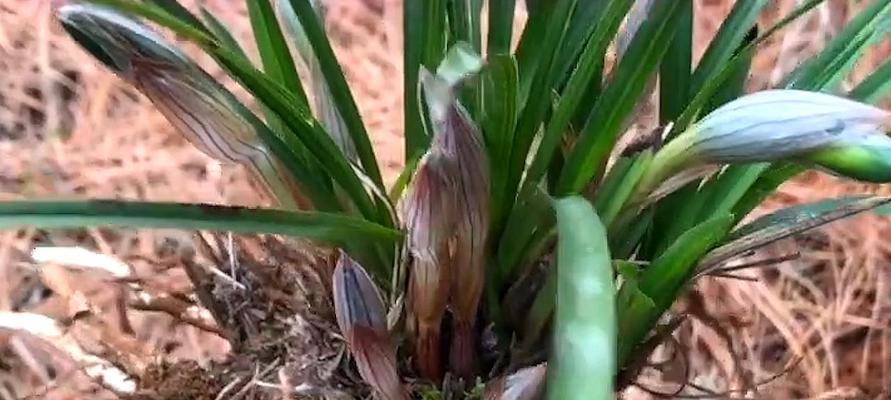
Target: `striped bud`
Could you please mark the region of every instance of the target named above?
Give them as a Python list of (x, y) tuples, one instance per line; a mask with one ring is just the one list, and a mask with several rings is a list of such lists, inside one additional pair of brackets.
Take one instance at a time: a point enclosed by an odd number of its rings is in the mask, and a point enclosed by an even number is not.
[(415, 335), (415, 363), (422, 376), (435, 382), (439, 381), (443, 374), (440, 352), (441, 342), (441, 325), (446, 309), (449, 294), (450, 264), (449, 243), (453, 233), (453, 220), (456, 213), (452, 193), (453, 187), (445, 173), (442, 156), (437, 151), (431, 151), (422, 158), (415, 173), (408, 191), (400, 203), (400, 217), (406, 237), (405, 243), (409, 277), (407, 300), (409, 315), (407, 319), (410, 329)]
[(131, 77), (134, 59), (162, 60), (171, 64), (187, 65), (192, 64), (184, 54), (164, 40), (160, 35), (143, 24), (110, 8), (96, 5), (75, 3), (59, 7), (57, 14), (63, 28), (92, 55), (113, 71), (124, 77)]
[(372, 388), (377, 399), (384, 400), (407, 400), (408, 396), (400, 381), (397, 368), (396, 352), (387, 329), (385, 308), (380, 294), (368, 274), (359, 264), (344, 253), (341, 253), (333, 277), (333, 288), (335, 311), (338, 325), (347, 342), (361, 376)]
[(73, 38), (95, 57), (147, 96), (165, 118), (191, 143), (204, 153), (220, 161), (238, 163), (248, 166), (279, 203), (286, 208), (306, 208), (291, 175), (269, 151), (259, 135), (274, 136), (263, 123), (238, 101), (234, 95), (158, 34), (139, 22), (107, 7), (82, 4), (73, 4), (61, 7), (58, 12), (60, 21)]
[(451, 272), (451, 285), (449, 305), (453, 313), (452, 343), (450, 349), (450, 365), (453, 372), (465, 378), (472, 376), (474, 369), (475, 337), (474, 328), (484, 283), (487, 239), (489, 225), (490, 191), (489, 164), (479, 129), (458, 101), (457, 92), (461, 81), (479, 70), (480, 66), (479, 60), (468, 47), (459, 45), (452, 49), (435, 76), (422, 68), (420, 76), (430, 113), (434, 134), (432, 149), (440, 153), (448, 162), (448, 173), (454, 184), (452, 192), (455, 209), (460, 210), (455, 219)]
[(795, 90), (769, 90), (742, 97), (715, 110), (676, 140), (688, 147), (684, 152), (689, 162), (724, 163), (739, 163), (790, 160), (817, 165), (830, 171), (859, 180), (874, 182), (891, 182), (891, 138), (886, 137), (891, 124), (891, 114), (876, 107), (828, 94)]

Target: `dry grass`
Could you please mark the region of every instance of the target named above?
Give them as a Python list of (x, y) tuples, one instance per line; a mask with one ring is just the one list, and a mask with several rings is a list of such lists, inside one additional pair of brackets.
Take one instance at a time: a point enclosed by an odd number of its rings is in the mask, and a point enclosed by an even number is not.
[[(889, 289), (889, 220), (868, 214), (783, 243), (770, 250), (776, 254), (801, 250), (802, 258), (745, 275), (758, 281), (707, 280), (681, 307), (695, 316), (681, 329), (683, 349), (696, 385), (718, 392), (747, 387), (786, 371), (756, 393), (727, 393), (728, 397), (755, 395), (760, 398), (880, 398), (891, 395), (891, 353)], [(58, 321), (58, 331), (29, 333), (0, 327), (0, 399), (30, 398), (112, 398), (111, 393), (84, 377), (96, 372), (78, 365), (92, 354), (101, 354), (118, 365), (100, 364), (100, 371), (144, 367), (152, 360), (195, 360), (199, 366), (221, 360), (230, 345), (199, 323), (207, 316), (188, 307), (195, 297), (181, 267), (195, 247), (192, 237), (179, 232), (86, 230), (52, 234), (30, 230), (0, 233), (0, 320), (8, 321), (9, 312), (41, 314)], [(62, 35), (51, 19), (49, 0), (0, 0), (0, 199), (47, 197), (100, 197), (262, 205), (239, 168), (220, 165), (186, 144), (145, 100), (101, 68)], [(389, 180), (396, 176), (402, 159), (399, 0), (331, 0), (329, 27)], [(859, 7), (857, 2), (829, 1), (811, 18), (788, 29), (787, 34), (767, 44), (756, 60), (751, 89), (760, 89), (775, 83), (803, 57), (816, 51)], [(134, 310), (133, 293), (122, 293), (120, 280), (105, 273), (34, 262), (29, 255), (35, 244), (81, 245), (125, 261), (149, 297), (176, 293), (178, 313)], [(762, 210), (848, 193), (883, 192), (887, 189), (841, 182), (825, 175), (809, 174), (784, 186)], [(730, 7), (728, 0), (700, 0), (698, 6), (697, 42), (706, 42)], [(242, 38), (249, 35), (242, 1), (205, 0)], [(685, 366), (678, 364), (659, 373), (660, 390), (671, 392), (684, 377)], [(885, 42), (854, 73), (856, 81), (888, 54)], [(790, 9), (793, 1), (777, 0), (762, 18), (769, 22)], [(131, 300), (125, 314), (122, 299)]]

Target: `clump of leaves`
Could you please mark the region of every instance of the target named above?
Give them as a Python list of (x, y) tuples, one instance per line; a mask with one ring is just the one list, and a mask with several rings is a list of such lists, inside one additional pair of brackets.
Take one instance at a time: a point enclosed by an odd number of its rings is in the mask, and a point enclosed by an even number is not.
[[(511, 47), (516, 0), (490, 0), (484, 16), (481, 0), (407, 1), (404, 6), (405, 170), (393, 188), (384, 187), (369, 136), (322, 24), (320, 7), (310, 0), (246, 0), (261, 62), (256, 66), (222, 24), (204, 9), (200, 18), (175, 1), (91, 0), (61, 7), (58, 16), (68, 33), (97, 59), (148, 96), (179, 131), (202, 151), (221, 160), (248, 166), (280, 209), (260, 210), (218, 206), (116, 202), (0, 202), (0, 221), (7, 226), (25, 224), (47, 227), (122, 225), (275, 233), (313, 239), (343, 250), (333, 281), (338, 322), (362, 377), (380, 399), (407, 399), (405, 383), (423, 381), (451, 392), (486, 381), (485, 399), (605, 399), (633, 379), (666, 326), (663, 317), (677, 297), (700, 275), (722, 273), (725, 262), (776, 240), (890, 202), (887, 198), (853, 197), (783, 210), (742, 226), (736, 225), (781, 183), (811, 166), (870, 183), (891, 181), (890, 114), (869, 104), (883, 97), (891, 69), (883, 67), (847, 94), (838, 85), (868, 47), (885, 35), (891, 3), (875, 0), (818, 54), (803, 63), (776, 89), (744, 96), (743, 87), (757, 46), (823, 1), (810, 0), (759, 35), (754, 23), (767, 0), (738, 0), (698, 63), (692, 63), (693, 1), (569, 0), (527, 0), (528, 19), (515, 50)], [(259, 116), (139, 19), (151, 21), (202, 47), (263, 107)], [(618, 152), (617, 142), (651, 90), (658, 75), (658, 118), (665, 126), (657, 140), (631, 151)], [(617, 42), (618, 60), (610, 69), (604, 64), (613, 42)], [(305, 63), (310, 74), (298, 75), (296, 63)]]

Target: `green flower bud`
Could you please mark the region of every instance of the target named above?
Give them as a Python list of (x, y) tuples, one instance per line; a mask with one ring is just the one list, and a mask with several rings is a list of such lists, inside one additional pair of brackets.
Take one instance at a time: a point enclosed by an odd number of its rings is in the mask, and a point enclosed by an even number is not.
[(707, 164), (722, 164), (768, 162), (787, 160), (815, 166), (824, 170), (858, 180), (872, 182), (891, 182), (891, 139), (887, 135), (891, 122), (891, 114), (879, 108), (840, 97), (817, 92), (794, 90), (768, 90), (741, 97), (718, 108), (664, 146), (655, 156), (648, 170), (639, 182), (627, 208), (636, 209), (652, 201), (652, 195), (662, 183), (683, 170)]
[(688, 162), (723, 164), (790, 160), (817, 165), (830, 171), (856, 179), (874, 182), (891, 182), (891, 139), (886, 136), (891, 120), (891, 114), (872, 106), (847, 99), (822, 93), (793, 90), (769, 90), (742, 97), (715, 110), (677, 139), (679, 145), (686, 145), (681, 157)]

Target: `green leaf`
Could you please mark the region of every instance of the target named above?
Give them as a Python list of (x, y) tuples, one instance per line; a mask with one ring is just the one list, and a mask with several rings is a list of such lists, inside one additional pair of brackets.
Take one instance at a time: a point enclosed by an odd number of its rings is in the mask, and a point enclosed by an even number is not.
[(768, 0), (740, 0), (735, 2), (733, 9), (724, 21), (715, 37), (710, 43), (696, 69), (693, 76), (692, 89), (693, 94), (699, 92), (706, 82), (718, 76), (722, 69), (727, 68), (728, 62), (743, 42), (747, 34), (755, 24), (762, 9), (768, 4)]
[(403, 3), (403, 82), (404, 88), (403, 95), (405, 142), (405, 160), (417, 157), (424, 152), (429, 144), (430, 140), (425, 131), (422, 111), (420, 107), (421, 103), (418, 94), (419, 84), (418, 80), (420, 68), (423, 62), (425, 42), (424, 36), (425, 30), (425, 11), (428, 1), (409, 1)]
[(570, 197), (554, 201), (558, 224), (557, 287), (556, 311), (554, 322), (554, 346), (549, 360), (547, 398), (551, 400), (584, 399), (609, 399), (614, 397), (613, 387), (616, 371), (616, 313), (615, 282), (605, 229), (590, 203), (582, 197)]
[(824, 91), (834, 90), (836, 85), (847, 75), (867, 48), (881, 38), (887, 31), (889, 25), (887, 20), (891, 14), (891, 4), (886, 0), (876, 0), (854, 17), (837, 36), (830, 41), (821, 52), (798, 67), (787, 78), (785, 86), (789, 88)]
[(392, 244), (400, 239), (400, 232), (356, 218), (335, 214), (290, 211), (198, 204), (160, 203), (90, 200), (85, 201), (22, 201), (0, 202), (0, 228), (6, 229), (21, 226), (31, 226), (43, 229), (58, 228), (80, 228), (88, 226), (105, 226), (228, 231), (242, 233), (271, 233), (338, 243), (343, 243), (355, 240), (368, 240)]
[(202, 17), (206, 22), (209, 31), (219, 40), (221, 45), (245, 59), (249, 60), (248, 56), (242, 47), (223, 23), (215, 16), (204, 8), (201, 8)]
[[(524, 173), (530, 148), (535, 141), (535, 137), (551, 106), (551, 89), (557, 81), (552, 71), (566, 27), (565, 22), (570, 16), (576, 0), (557, 0), (543, 3), (531, 9), (528, 21), (517, 51), (517, 58), (519, 77), (519, 117), (510, 155), (505, 193), (514, 193), (519, 185)], [(529, 194), (528, 191), (519, 197)]]
[(571, 76), (562, 95), (558, 101), (556, 110), (547, 125), (534, 158), (526, 173), (525, 181), (520, 192), (522, 197), (538, 184), (551, 162), (564, 134), (578, 111), (582, 108), (587, 90), (594, 83), (599, 81), (606, 51), (623, 18), (630, 8), (633, 2), (629, 0), (612, 1), (603, 13), (601, 21), (587, 43)]
[(544, 282), (539, 289), (529, 307), (527, 314), (523, 316), (522, 336), (522, 342), (519, 347), (522, 349), (529, 349), (540, 346), (540, 340), (548, 333), (547, 328), (552, 319), (556, 305), (557, 295), (557, 285), (558, 273), (556, 265), (550, 265), (545, 273)]
[(449, 41), (450, 47), (460, 42), (469, 43), (477, 54), (481, 54), (481, 31), (480, 22), (482, 6), (482, 0), (452, 0), (447, 2), (449, 35)]
[[(613, 17), (604, 13), (608, 6), (613, 9), (617, 7), (622, 8), (623, 6), (614, 1), (610, 2), (603, 0), (586, 0), (577, 2), (565, 34), (554, 72), (556, 77), (562, 86), (571, 73), (576, 67), (580, 55), (594, 33), (598, 29), (609, 29)], [(591, 21), (599, 21), (593, 25)], [(605, 23), (606, 27), (600, 28)]]
[(147, 2), (155, 5), (175, 17), (197, 29), (204, 31), (206, 33), (212, 33), (200, 20), (177, 0), (146, 0)]
[(624, 124), (649, 81), (652, 74), (659, 63), (676, 31), (676, 26), (682, 13), (681, 1), (659, 2), (654, 5), (650, 18), (646, 21), (635, 36), (627, 52), (617, 67), (614, 78), (599, 99), (591, 116), (568, 157), (557, 186), (557, 194), (579, 193), (589, 181), (601, 172)]
[(883, 64), (855, 87), (850, 92), (848, 97), (860, 101), (871, 103), (877, 103), (885, 97), (891, 89), (891, 59)]
[(622, 278), (622, 284), (616, 296), (618, 328), (618, 332), (627, 332), (633, 327), (634, 322), (646, 319), (655, 310), (656, 306), (652, 299), (640, 290), (640, 279), (642, 272), (638, 270), (637, 266), (628, 262), (618, 261), (618, 265), (617, 270)]
[(363, 123), (357, 106), (338, 62), (328, 40), (327, 35), (312, 6), (308, 0), (290, 0), (293, 8), (298, 17), (316, 56), (338, 110), (344, 121), (355, 146), (365, 173), (380, 190), (384, 190), (380, 170), (367, 132)]
[(521, 217), (508, 219), (502, 234), (499, 239), (497, 252), (498, 262), (501, 268), (501, 277), (509, 277), (514, 275), (519, 268), (523, 267), (522, 261), (531, 258), (530, 253), (535, 249), (536, 237), (540, 240), (547, 237), (547, 233), (552, 229), (555, 223), (554, 215), (549, 196), (543, 190), (537, 190), (517, 205), (519, 212), (513, 214)]
[(532, 6), (527, 5), (528, 19), (517, 48), (516, 55), (520, 76), (520, 101), (521, 109), (526, 109), (531, 95), (535, 103), (548, 103), (548, 99), (541, 99), (546, 91), (548, 78), (553, 78), (550, 73), (550, 68), (559, 49), (566, 27), (566, 22), (571, 16), (576, 0), (548, 0)]
[(282, 139), (296, 147), (306, 147), (317, 162), (321, 164), (330, 175), (348, 194), (359, 210), (366, 218), (387, 224), (386, 219), (381, 216), (366, 191), (363, 183), (343, 154), (329, 136), (324, 132), (319, 124), (309, 115), (307, 110), (300, 107), (300, 103), (295, 95), (251, 66), (234, 54), (223, 49), (214, 49), (212, 53), (222, 65), (242, 82), (245, 87), (267, 107), (277, 115), (295, 135), (283, 135)]
[(660, 97), (659, 114), (660, 123), (664, 125), (675, 119), (681, 114), (688, 103), (691, 95), (691, 74), (693, 51), (693, 30), (694, 12), (693, 1), (686, 1), (682, 6), (680, 19), (676, 27), (675, 35), (671, 42), (670, 47), (660, 66), (659, 79), (660, 89), (659, 93)]
[(891, 203), (891, 198), (885, 197), (858, 196), (823, 200), (813, 203), (799, 205), (785, 208), (759, 218), (733, 231), (728, 238), (728, 242), (710, 252), (700, 263), (700, 269), (707, 270), (735, 257), (782, 239), (826, 224), (840, 219), (845, 218)]
[(482, 76), (482, 89), (483, 103), (482, 126), (490, 164), (493, 207), (492, 213), (494, 221), (500, 221), (505, 210), (511, 206), (513, 202), (514, 193), (508, 192), (506, 187), (509, 171), (508, 167), (511, 147), (513, 142), (518, 112), (518, 72), (516, 62), (511, 55), (494, 54), (488, 57), (488, 64)]
[(731, 212), (765, 171), (769, 165), (763, 164), (728, 166), (719, 174), (704, 182), (693, 182), (681, 191), (677, 192), (678, 196), (663, 201), (659, 209), (658, 222), (652, 236), (658, 243), (653, 249), (656, 256), (670, 246), (678, 236), (697, 224), (716, 216)]
[(784, 182), (803, 171), (803, 169), (800, 165), (792, 163), (775, 163), (772, 165), (761, 163), (750, 168), (767, 168), (761, 174), (756, 182), (751, 186), (746, 194), (737, 203), (734, 207), (733, 213), (737, 216), (738, 221), (743, 218), (779, 187)]
[(210, 46), (217, 45), (217, 40), (208, 33), (201, 29), (192, 26), (190, 22), (184, 21), (178, 17), (171, 14), (165, 9), (153, 4), (137, 2), (133, 0), (89, 0), (90, 3), (109, 6), (131, 15), (135, 15), (143, 17), (170, 29), (179, 35), (202, 46)]
[(515, 14), (516, 0), (489, 0), (488, 5), (488, 31), (487, 48), (488, 54), (495, 55), (500, 55), (509, 54), (513, 32), (513, 27)]
[(264, 72), (271, 78), (295, 94), (305, 107), (308, 107), (308, 101), (297, 71), (294, 59), (288, 47), (272, 6), (268, 0), (246, 0), (252, 29), (262, 62)]
[(736, 55), (726, 62), (715, 76), (710, 79), (706, 79), (698, 91), (693, 91), (693, 96), (685, 110), (677, 119), (668, 137), (673, 137), (682, 132), (695, 120), (702, 110), (721, 88), (725, 87), (727, 80), (739, 72), (741, 63), (748, 63), (752, 52), (762, 43), (767, 40), (774, 34), (786, 26), (827, 0), (807, 0), (767, 30), (755, 40), (738, 51)]
[[(350, 162), (359, 163), (358, 155), (349, 132), (343, 119), (338, 110), (324, 77), (315, 54), (305, 32), (299, 22), (298, 18), (291, 5), (289, 0), (277, 0), (278, 11), (286, 33), (289, 34), (305, 67), (309, 70), (309, 78), (313, 94), (314, 114)], [(323, 11), (316, 0), (312, 0), (313, 5), (316, 9), (318, 18), (324, 21)]]
[(595, 204), (595, 208), (604, 224), (609, 226), (618, 215), (624, 205), (631, 195), (638, 181), (649, 166), (653, 156), (652, 151), (648, 150), (634, 158), (623, 157), (617, 161), (603, 182), (598, 190)]
[(422, 26), (425, 30), (422, 58), (423, 65), (432, 70), (441, 62), (449, 47), (448, 36), (448, 23), (447, 3), (451, 0), (427, 0), (422, 21), (426, 23)]
[[(480, 21), (482, 9), (482, 0), (452, 0), (447, 2), (449, 37), (449, 45), (450, 51), (455, 45), (469, 44), (475, 54), (481, 54), (481, 32)], [(474, 119), (478, 119), (479, 113), (482, 106), (482, 89), (480, 80), (471, 80), (464, 82), (461, 100), (464, 107)]]
[[(637, 346), (643, 342), (648, 334), (657, 323), (662, 314), (670, 307), (693, 275), (698, 261), (704, 255), (726, 235), (733, 222), (733, 217), (728, 213), (704, 222), (689, 230), (682, 235), (660, 256), (653, 261), (641, 275), (639, 286), (641, 292), (652, 300), (654, 308), (647, 310), (636, 309), (633, 319), (625, 320), (621, 326), (626, 329), (619, 332), (618, 357), (620, 369), (630, 361)], [(629, 319), (629, 310), (619, 310), (619, 315)]]
[(758, 31), (757, 27), (753, 27), (750, 31), (739, 50), (733, 57), (738, 57), (724, 84), (715, 92), (704, 107), (703, 112), (706, 114), (716, 109), (722, 105), (735, 99), (745, 94), (745, 88), (752, 65), (753, 58), (755, 54), (755, 49), (747, 46), (758, 38)]

